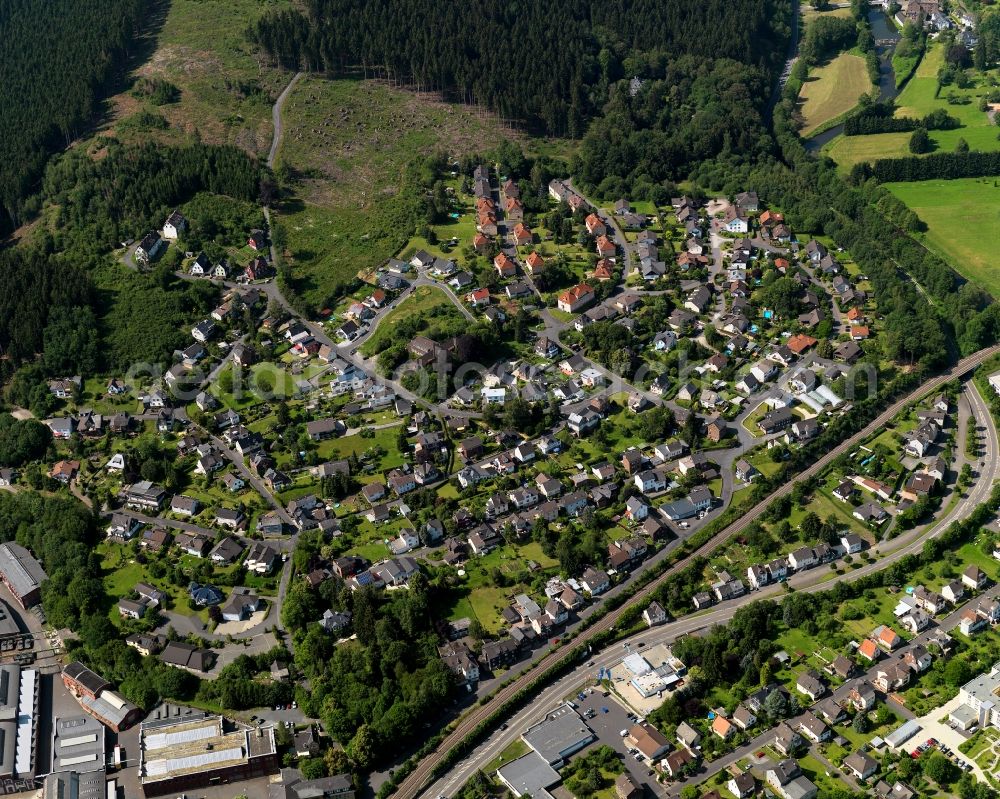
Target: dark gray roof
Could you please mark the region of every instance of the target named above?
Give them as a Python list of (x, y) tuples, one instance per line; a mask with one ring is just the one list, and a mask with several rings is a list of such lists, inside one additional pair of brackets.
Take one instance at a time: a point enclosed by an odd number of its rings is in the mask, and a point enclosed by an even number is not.
[(41, 583), (47, 579), (47, 575), (41, 565), (30, 553), (27, 549), (14, 542), (8, 542), (0, 545), (0, 572), (10, 584), (17, 595), (23, 597), (39, 587)]

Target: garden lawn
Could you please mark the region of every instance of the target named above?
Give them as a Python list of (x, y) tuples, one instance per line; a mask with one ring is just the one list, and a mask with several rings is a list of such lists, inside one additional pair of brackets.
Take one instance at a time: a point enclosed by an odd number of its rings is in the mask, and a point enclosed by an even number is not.
[(962, 275), (988, 291), (995, 297), (1000, 296), (1000, 271), (996, 265), (995, 245), (1000, 239), (1000, 181), (994, 178), (965, 178), (952, 180), (936, 180), (885, 184), (888, 189), (914, 211), (927, 227), (921, 238), (929, 248), (936, 251)]
[(330, 439), (320, 442), (317, 449), (317, 453), (321, 461), (349, 458), (353, 454), (357, 454), (359, 458), (367, 451), (376, 445), (386, 452), (382, 457), (378, 468), (385, 469), (395, 468), (401, 465), (404, 459), (396, 445), (399, 430), (398, 426), (375, 430), (373, 437), (364, 437), (359, 434)]
[(508, 603), (507, 596), (511, 590), (486, 585), (482, 585), (473, 589), (468, 598), (470, 604), (476, 617), (485, 629), (492, 634), (498, 634), (506, 625), (499, 613)]
[(525, 560), (532, 560), (539, 564), (540, 568), (545, 569), (554, 568), (559, 565), (558, 560), (545, 555), (540, 544), (536, 542), (533, 542), (519, 547), (520, 557)]
[(841, 53), (823, 66), (813, 69), (803, 84), (800, 94), (801, 110), (805, 123), (801, 133), (806, 138), (826, 123), (848, 112), (856, 105), (860, 96), (872, 89), (864, 58), (850, 53)]

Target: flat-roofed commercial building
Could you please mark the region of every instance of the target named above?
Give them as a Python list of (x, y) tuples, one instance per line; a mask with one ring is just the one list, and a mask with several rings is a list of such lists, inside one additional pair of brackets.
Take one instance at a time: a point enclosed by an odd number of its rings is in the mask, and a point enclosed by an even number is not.
[(81, 773), (93, 771), (103, 771), (106, 763), (105, 752), (105, 727), (95, 718), (89, 714), (55, 719), (52, 741), (52, 772), (72, 771)]
[(199, 788), (257, 778), (278, 772), (279, 766), (273, 727), (252, 727), (218, 716), (207, 715), (193, 718), (149, 720), (140, 725), (139, 775), (144, 795), (148, 797), (182, 793)]
[(561, 767), (568, 758), (594, 740), (596, 736), (575, 710), (566, 704), (549, 713), (544, 720), (526, 730), (521, 737), (524, 742), (550, 765), (556, 768)]
[(515, 797), (529, 796), (535, 799), (547, 799), (552, 796), (547, 789), (559, 783), (560, 775), (536, 752), (530, 752), (505, 765), (496, 772), (497, 776), (504, 785), (511, 790)]

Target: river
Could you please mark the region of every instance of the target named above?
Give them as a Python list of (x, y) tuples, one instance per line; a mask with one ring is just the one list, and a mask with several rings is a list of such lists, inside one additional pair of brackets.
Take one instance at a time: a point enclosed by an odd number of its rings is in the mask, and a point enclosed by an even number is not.
[[(892, 64), (892, 57), (897, 43), (901, 37), (893, 24), (891, 24), (882, 10), (874, 9), (869, 11), (868, 17), (879, 58), (879, 97), (882, 102), (893, 100), (897, 94), (895, 73)], [(839, 124), (807, 140), (805, 144), (808, 151), (816, 152), (843, 132), (843, 124)]]

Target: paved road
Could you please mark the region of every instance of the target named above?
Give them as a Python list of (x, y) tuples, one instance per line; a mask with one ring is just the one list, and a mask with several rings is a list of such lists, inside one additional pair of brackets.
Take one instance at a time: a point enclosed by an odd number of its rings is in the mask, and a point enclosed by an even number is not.
[(637, 265), (634, 261), (635, 246), (629, 242), (622, 229), (616, 216), (607, 212), (585, 195), (579, 188), (575, 186), (571, 178), (565, 181), (566, 185), (582, 197), (591, 207), (604, 223), (612, 239), (623, 255), (623, 266), (620, 280), (624, 281)]
[[(571, 642), (576, 645), (589, 643), (595, 637), (614, 627), (622, 614), (632, 606), (645, 606), (656, 589), (671, 576), (681, 570), (695, 558), (708, 555), (725, 541), (738, 534), (759, 517), (774, 499), (791, 492), (795, 482), (790, 481), (746, 513), (743, 517), (718, 533), (692, 554), (677, 563), (636, 594), (633, 601), (608, 614)], [(472, 711), (457, 724), (433, 753), (423, 759), (398, 787), (397, 793), (405, 799), (414, 799), (421, 794), (430, 781), (434, 769), (442, 760), (451, 748), (463, 740), (500, 705), (525, 688), (534, 676), (534, 672), (522, 676), (497, 693), (493, 701)], [(837, 457), (880, 429), (908, 404), (923, 395), (939, 389), (945, 382), (969, 372), (1000, 350), (1000, 346), (993, 346), (965, 359), (954, 367), (924, 382), (921, 387), (895, 403), (863, 429), (823, 456), (799, 475), (799, 480), (805, 480), (817, 475)], [(564, 653), (554, 650), (539, 660), (539, 672), (561, 660)], [(697, 620), (690, 620), (693, 630), (705, 625)], [(865, 572), (863, 568), (852, 572), (852, 576)], [(554, 695), (550, 688), (545, 695)], [(725, 614), (728, 608), (723, 608), (720, 612)], [(733, 610), (740, 605), (734, 603)]]

